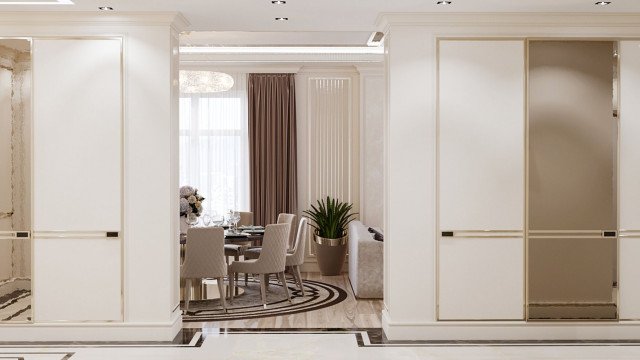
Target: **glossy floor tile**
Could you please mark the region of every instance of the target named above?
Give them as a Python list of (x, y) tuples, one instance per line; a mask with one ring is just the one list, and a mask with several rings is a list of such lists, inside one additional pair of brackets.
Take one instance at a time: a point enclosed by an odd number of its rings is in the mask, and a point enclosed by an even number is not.
[(398, 360), (407, 359), (458, 360), (475, 359), (484, 360), (495, 359), (499, 360), (540, 359), (595, 360), (640, 359), (640, 344), (591, 345), (577, 344), (549, 345), (531, 344), (521, 345), (499, 344), (469, 345), (453, 344), (398, 346), (387, 347), (359, 346), (355, 334), (325, 332), (312, 334), (278, 333), (229, 333), (210, 331), (200, 347), (145, 347), (126, 346), (65, 348), (48, 349), (47, 347), (24, 349), (3, 348), (0, 352), (1, 359), (48, 360), (112, 360), (149, 359), (166, 360), (189, 359), (197, 360), (224, 359), (259, 359), (263, 360), (280, 359), (294, 359), (298, 360), (313, 359), (361, 359), (372, 360), (381, 359)]

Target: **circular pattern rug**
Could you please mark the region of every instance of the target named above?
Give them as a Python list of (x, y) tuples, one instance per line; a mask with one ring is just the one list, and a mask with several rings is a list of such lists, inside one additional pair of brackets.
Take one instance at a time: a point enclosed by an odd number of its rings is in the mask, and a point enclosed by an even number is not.
[(244, 280), (240, 279), (239, 284), (245, 291), (241, 296), (235, 297), (232, 305), (227, 298), (227, 313), (224, 312), (219, 299), (205, 300), (191, 300), (189, 306), (189, 311), (183, 314), (183, 321), (220, 321), (237, 320), (285, 315), (311, 311), (331, 306), (344, 301), (347, 297), (346, 291), (338, 287), (318, 281), (304, 280), (305, 297), (292, 280), (287, 279), (287, 284), (291, 297), (291, 304), (287, 300), (284, 288), (273, 277), (268, 286), (267, 297), (267, 309), (262, 306), (259, 281), (250, 279), (246, 286)]

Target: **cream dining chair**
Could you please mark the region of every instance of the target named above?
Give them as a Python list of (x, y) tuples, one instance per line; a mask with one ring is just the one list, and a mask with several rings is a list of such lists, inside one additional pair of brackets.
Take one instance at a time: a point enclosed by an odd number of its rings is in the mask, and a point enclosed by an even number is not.
[(191, 294), (192, 279), (212, 278), (216, 279), (220, 295), (222, 307), (226, 313), (226, 294), (224, 282), (224, 278), (227, 274), (227, 267), (224, 254), (224, 230), (220, 227), (204, 227), (200, 228), (189, 228), (187, 234), (187, 241), (184, 261), (180, 269), (181, 277), (186, 279), (185, 310), (188, 311)]
[(240, 216), (240, 220), (238, 222), (238, 226), (246, 226), (253, 225), (254, 218), (253, 213), (254, 212), (239, 212)]
[(286, 267), (290, 268), (292, 274), (301, 292), (302, 296), (305, 296), (303, 280), (301, 276), (300, 267), (304, 262), (305, 256), (305, 251), (307, 240), (306, 238), (308, 225), (307, 226), (308, 218), (302, 217), (299, 223), (296, 239), (293, 250), (286, 255)]
[[(277, 274), (284, 287), (288, 300), (291, 301), (284, 274), (286, 261), (287, 249), (287, 245), (290, 229), (290, 224), (273, 224), (266, 226), (264, 236), (262, 250), (258, 259), (239, 261), (235, 261), (228, 267), (229, 273), (230, 288), (234, 289), (235, 283), (234, 275), (238, 273), (249, 273), (262, 275), (260, 280), (262, 302), (265, 310), (267, 306), (266, 295), (268, 284), (268, 274)], [(230, 302), (232, 302), (234, 297), (233, 291), (231, 291)]]
[[(293, 250), (293, 244), (295, 241), (295, 232), (294, 225), (296, 218), (296, 214), (280, 213), (277, 219), (277, 224), (290, 224), (290, 232), (289, 239), (287, 243), (287, 251)], [(253, 259), (257, 259), (260, 255), (262, 249), (260, 246), (250, 247), (251, 248), (244, 249), (243, 254), (245, 260)], [(245, 274), (245, 286), (248, 282), (248, 278), (249, 274)], [(294, 241), (291, 240), (293, 236)]]

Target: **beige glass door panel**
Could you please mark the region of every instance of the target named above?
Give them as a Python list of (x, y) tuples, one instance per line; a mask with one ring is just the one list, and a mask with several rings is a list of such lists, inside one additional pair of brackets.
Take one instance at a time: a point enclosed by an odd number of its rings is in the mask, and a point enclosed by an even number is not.
[(0, 42), (0, 258), (0, 323), (30, 322), (32, 318), (32, 272), (30, 227), (31, 229), (31, 192), (30, 188), (31, 170), (31, 111), (31, 39), (3, 38)]
[(439, 227), (443, 236), (438, 239), (438, 320), (523, 320), (524, 288), (524, 248), (523, 239), (524, 217), (524, 126), (525, 54), (524, 41), (514, 40), (440, 40), (438, 71), (439, 82), (438, 187)]
[(613, 115), (614, 43), (585, 41), (530, 41), (529, 46), (529, 181), (528, 289), (529, 319), (615, 319), (617, 315), (615, 292), (617, 260), (617, 121)]

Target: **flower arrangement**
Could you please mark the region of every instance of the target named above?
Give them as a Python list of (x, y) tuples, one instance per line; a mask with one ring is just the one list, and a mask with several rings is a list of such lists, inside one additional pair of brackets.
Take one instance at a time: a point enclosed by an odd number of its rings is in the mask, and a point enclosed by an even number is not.
[(180, 216), (184, 216), (187, 217), (187, 221), (194, 221), (201, 215), (202, 211), (202, 202), (205, 198), (198, 194), (198, 190), (190, 186), (182, 186), (180, 189)]

